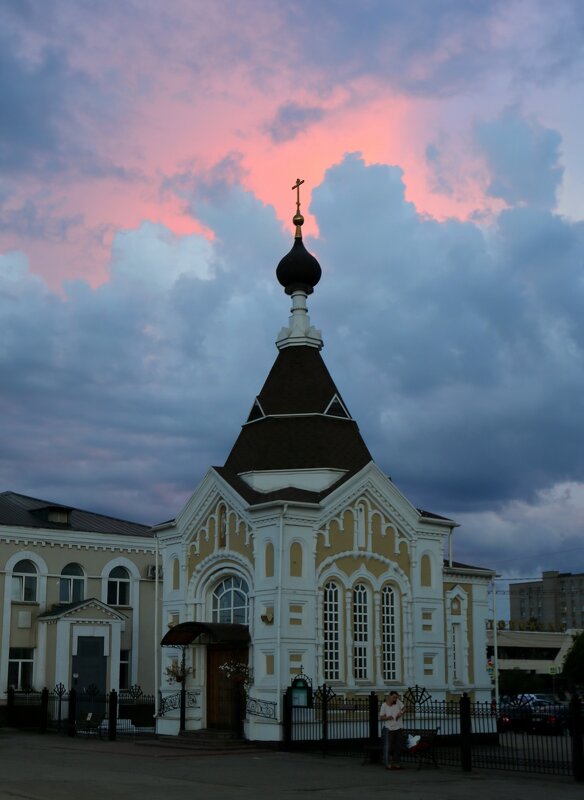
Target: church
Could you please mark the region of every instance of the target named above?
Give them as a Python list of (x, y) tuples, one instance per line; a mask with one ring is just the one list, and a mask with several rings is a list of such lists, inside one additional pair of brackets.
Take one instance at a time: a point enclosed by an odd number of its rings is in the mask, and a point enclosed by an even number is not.
[[(211, 467), (176, 519), (155, 527), (163, 568), (161, 696), (171, 693), (165, 670), (186, 663), (185, 688), (195, 700), (187, 706), (184, 728), (190, 730), (233, 727), (232, 681), (238, 674), (246, 687), (245, 737), (259, 742), (280, 740), (284, 693), (296, 676), (302, 675), (316, 687), (326, 683), (338, 695), (352, 697), (419, 685), (436, 700), (455, 699), (465, 691), (475, 700), (491, 699), (491, 686), (486, 660), (487, 591), (494, 571), (452, 561), (453, 520), (416, 508), (374, 462), (355, 420), (322, 359), (323, 338), (308, 316), (307, 300), (321, 279), (321, 266), (303, 245), (300, 184), (297, 180), (294, 245), (277, 266), (276, 277), (291, 301), (290, 318), (277, 337), (277, 357), (223, 466)], [(178, 712), (163, 712), (158, 720), (159, 733), (179, 733)]]

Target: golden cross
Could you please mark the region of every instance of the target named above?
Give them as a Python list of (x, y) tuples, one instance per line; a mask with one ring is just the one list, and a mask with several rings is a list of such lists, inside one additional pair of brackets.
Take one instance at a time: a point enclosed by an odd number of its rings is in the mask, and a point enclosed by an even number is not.
[(297, 198), (296, 202), (297, 206), (297, 214), (301, 213), (300, 212), (300, 195), (299, 193), (300, 187), (304, 182), (305, 181), (298, 178), (296, 182), (292, 188), (292, 190), (296, 189), (297, 193)]

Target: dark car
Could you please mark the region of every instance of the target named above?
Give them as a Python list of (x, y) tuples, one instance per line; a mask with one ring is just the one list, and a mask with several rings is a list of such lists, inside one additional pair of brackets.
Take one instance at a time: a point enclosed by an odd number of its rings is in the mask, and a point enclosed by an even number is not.
[(531, 703), (522, 698), (503, 698), (498, 708), (497, 721), (497, 728), (499, 732), (522, 732), (530, 729), (532, 714)]
[(534, 733), (549, 734), (553, 734), (557, 735), (563, 733), (567, 726), (569, 721), (569, 706), (565, 703), (552, 703), (542, 700), (535, 700), (530, 703), (530, 718), (527, 724), (530, 731)]

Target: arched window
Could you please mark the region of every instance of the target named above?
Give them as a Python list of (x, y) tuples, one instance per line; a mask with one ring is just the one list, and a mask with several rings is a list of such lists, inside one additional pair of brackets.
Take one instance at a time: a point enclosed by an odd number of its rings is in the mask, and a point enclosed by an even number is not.
[(32, 561), (28, 559), (23, 559), (16, 564), (13, 569), (12, 586), (12, 600), (19, 601), (35, 602), (37, 599), (37, 571), (36, 567)]
[(340, 617), (339, 588), (335, 583), (329, 582), (324, 585), (323, 608), (324, 659), (324, 680), (340, 680)]
[(420, 580), (421, 586), (426, 587), (431, 587), (432, 583), (432, 574), (431, 561), (429, 555), (425, 554), (421, 556), (420, 565)]
[(290, 547), (290, 577), (302, 577), (302, 556), (303, 556), (301, 543), (297, 542), (293, 542)]
[(84, 572), (80, 565), (75, 563), (70, 563), (62, 569), (59, 585), (59, 602), (64, 603), (78, 602), (84, 599)]
[(369, 637), (368, 614), (368, 599), (366, 586), (362, 584), (356, 584), (353, 590), (353, 673), (355, 679), (367, 679), (368, 675), (368, 647)]
[(178, 558), (174, 558), (172, 564), (172, 589), (177, 591), (180, 587), (180, 566)]
[(127, 569), (123, 567), (119, 566), (111, 570), (108, 581), (107, 601), (109, 605), (120, 606), (126, 606), (130, 604), (130, 577)]
[(274, 547), (272, 542), (268, 542), (265, 547), (265, 577), (274, 577)]
[(214, 588), (212, 599), (212, 612), (213, 622), (246, 624), (248, 617), (248, 600), (249, 588), (247, 583), (242, 577), (233, 576), (225, 579)]
[(382, 591), (381, 600), (381, 622), (382, 644), (382, 669), (384, 681), (392, 681), (397, 679), (397, 653), (396, 630), (395, 599), (395, 594), (392, 588), (388, 586), (384, 586)]

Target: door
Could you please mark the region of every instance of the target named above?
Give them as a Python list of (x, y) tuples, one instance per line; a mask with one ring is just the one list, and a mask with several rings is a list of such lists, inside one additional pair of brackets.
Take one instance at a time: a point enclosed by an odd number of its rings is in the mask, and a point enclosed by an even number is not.
[(224, 664), (233, 661), (248, 664), (248, 648), (237, 648), (208, 645), (207, 650), (207, 728), (239, 731), (240, 722), (243, 716), (242, 702), (244, 698), (244, 687), (237, 683), (235, 679), (227, 677), (219, 667)]
[(77, 700), (78, 718), (84, 718), (88, 712), (101, 713), (105, 711), (105, 699), (107, 680), (107, 658), (104, 654), (104, 639), (100, 637), (79, 637), (77, 641), (77, 654), (72, 659), (72, 684), (77, 693)]

